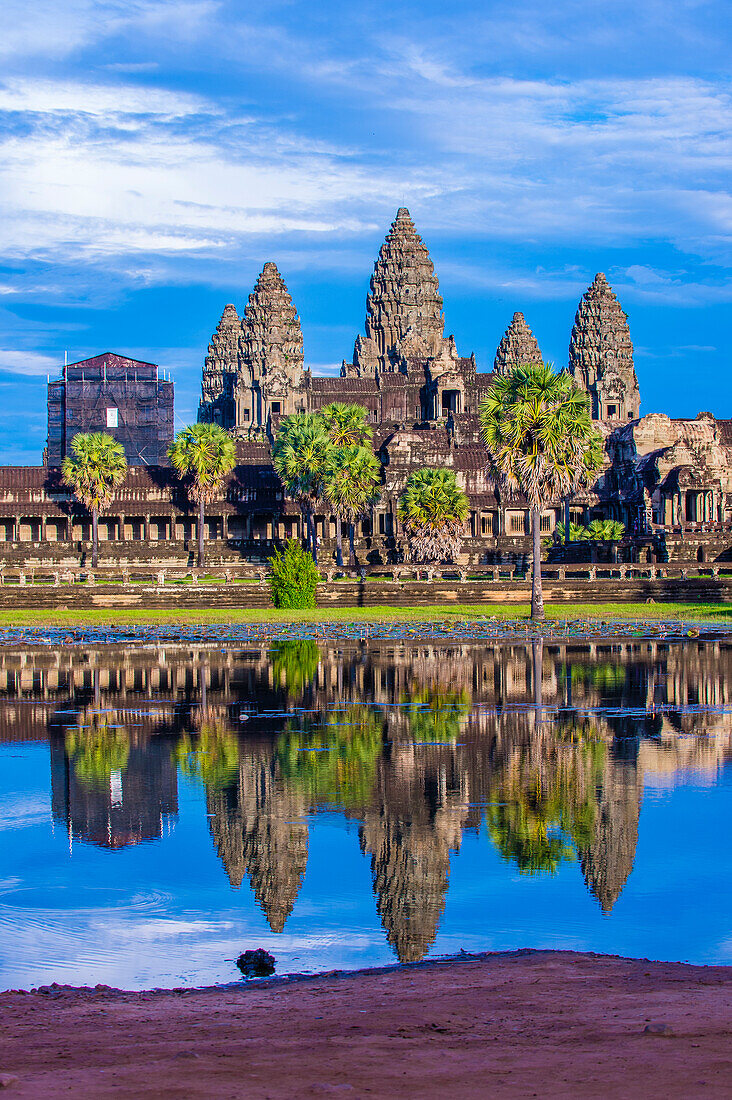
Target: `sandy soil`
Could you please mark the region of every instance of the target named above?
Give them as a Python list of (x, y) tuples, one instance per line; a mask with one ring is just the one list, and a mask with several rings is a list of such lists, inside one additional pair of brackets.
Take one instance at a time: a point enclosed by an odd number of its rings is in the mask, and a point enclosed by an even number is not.
[(263, 982), (206, 990), (143, 993), (59, 988), (45, 992), (0, 994), (0, 1080), (8, 1097), (252, 1098), (349, 1097), (732, 1097), (732, 968), (642, 962), (564, 952), (522, 952), (468, 957), (407, 967)]

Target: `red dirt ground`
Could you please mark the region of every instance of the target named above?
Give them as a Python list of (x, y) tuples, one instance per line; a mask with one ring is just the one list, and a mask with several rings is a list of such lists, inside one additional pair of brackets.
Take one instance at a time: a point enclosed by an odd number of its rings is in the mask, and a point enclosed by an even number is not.
[(253, 983), (215, 989), (139, 993), (59, 988), (46, 993), (0, 993), (0, 1081), (8, 1098), (145, 1098), (187, 1100), (228, 1098), (373, 1097), (401, 1098), (554, 1097), (732, 1097), (732, 968), (646, 962), (564, 952), (521, 952), (467, 957), (400, 968)]

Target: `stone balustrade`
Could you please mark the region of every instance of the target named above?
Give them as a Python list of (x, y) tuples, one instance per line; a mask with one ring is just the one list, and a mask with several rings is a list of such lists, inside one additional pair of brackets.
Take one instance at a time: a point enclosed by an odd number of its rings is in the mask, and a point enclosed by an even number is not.
[[(136, 568), (99, 565), (96, 570), (81, 567), (64, 569), (32, 568), (0, 568), (0, 586), (45, 584), (56, 587), (77, 584), (100, 585), (152, 585), (159, 587), (170, 585), (214, 586), (244, 584), (266, 585), (270, 569), (264, 565), (206, 569), (172, 567)], [(320, 569), (321, 580), (327, 584), (340, 581), (367, 583), (405, 584), (417, 582), (438, 583), (445, 581), (460, 583), (528, 583), (531, 579), (531, 570), (507, 563), (503, 565), (476, 567), (440, 565), (406, 565), (354, 569), (329, 565)], [(588, 563), (542, 565), (542, 577), (545, 581), (582, 582), (661, 580), (732, 577), (732, 563), (673, 562), (668, 564)]]

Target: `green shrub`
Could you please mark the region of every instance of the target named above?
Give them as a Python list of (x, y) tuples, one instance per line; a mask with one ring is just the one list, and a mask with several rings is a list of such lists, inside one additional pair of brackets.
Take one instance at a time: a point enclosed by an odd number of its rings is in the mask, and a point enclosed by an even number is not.
[(315, 596), (319, 575), (311, 553), (305, 550), (298, 540), (289, 540), (286, 544), (283, 552), (277, 551), (268, 560), (271, 570), (269, 581), (273, 603), (276, 608), (298, 609), (315, 607)]

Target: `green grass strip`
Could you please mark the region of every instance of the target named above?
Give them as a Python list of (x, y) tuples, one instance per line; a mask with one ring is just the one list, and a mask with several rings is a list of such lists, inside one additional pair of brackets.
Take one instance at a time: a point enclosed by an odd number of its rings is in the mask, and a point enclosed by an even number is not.
[[(223, 608), (146, 610), (141, 608), (51, 609), (29, 609), (17, 608), (0, 610), (0, 628), (57, 626), (134, 625), (178, 624), (197, 625), (228, 623), (371, 622), (449, 621), (490, 618), (515, 621), (529, 619), (530, 604), (483, 604), (438, 605), (404, 608), (387, 606), (359, 607), (320, 607), (310, 610), (240, 609)], [(732, 615), (732, 603), (678, 603), (546, 604), (546, 615), (548, 620), (617, 621), (639, 621), (729, 622)]]

